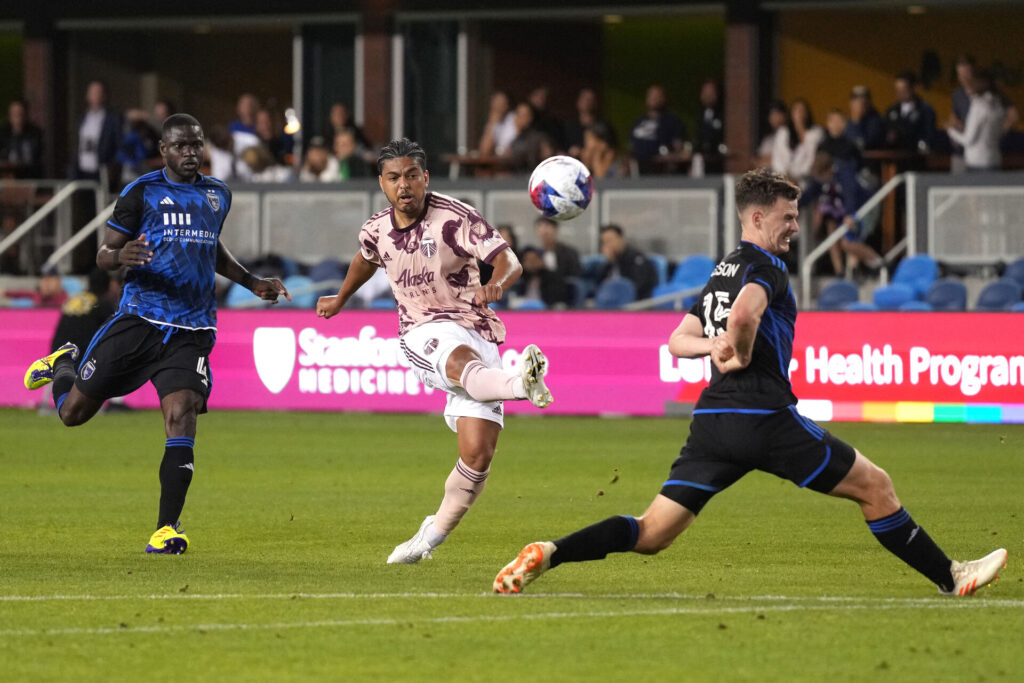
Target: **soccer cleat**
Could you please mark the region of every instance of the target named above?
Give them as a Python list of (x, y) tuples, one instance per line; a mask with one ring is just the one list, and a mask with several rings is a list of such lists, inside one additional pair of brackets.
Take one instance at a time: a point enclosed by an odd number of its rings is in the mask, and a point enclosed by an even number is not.
[(33, 362), (25, 373), (24, 383), (26, 388), (32, 390), (38, 389), (53, 381), (54, 363), (62, 356), (69, 354), (72, 362), (77, 361), (79, 354), (79, 349), (74, 343), (68, 342), (50, 354)]
[(949, 595), (968, 596), (997, 579), (999, 570), (1005, 567), (1008, 554), (1005, 549), (998, 549), (980, 559), (966, 562), (953, 561), (951, 567), (951, 573), (954, 579), (954, 588), (950, 591), (944, 591), (940, 588), (940, 594)]
[(418, 530), (411, 539), (398, 545), (387, 558), (387, 564), (413, 564), (423, 559), (432, 558), (431, 551), (437, 546), (431, 546), (426, 538), (426, 530), (434, 521), (436, 515), (430, 515), (425, 518)]
[(189, 538), (182, 532), (179, 521), (172, 525), (166, 525), (157, 530), (151, 537), (145, 551), (147, 553), (172, 554), (181, 554), (185, 552), (189, 544)]
[(547, 359), (536, 344), (530, 344), (524, 349), (520, 361), (520, 371), (527, 399), (538, 408), (545, 408), (552, 403), (553, 399), (551, 393), (545, 385), (544, 376), (547, 372)]
[(523, 588), (535, 580), (550, 567), (550, 559), (556, 548), (555, 544), (551, 542), (534, 542), (524, 547), (515, 559), (504, 567), (495, 578), (493, 585), (493, 592), (503, 594), (520, 593)]

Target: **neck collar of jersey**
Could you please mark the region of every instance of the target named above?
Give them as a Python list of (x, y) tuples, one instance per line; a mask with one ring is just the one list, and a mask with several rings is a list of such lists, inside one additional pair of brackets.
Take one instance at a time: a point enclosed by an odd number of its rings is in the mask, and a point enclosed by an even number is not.
[(745, 240), (740, 240), (741, 244), (745, 244), (760, 251), (765, 254), (769, 256), (774, 258), (778, 258), (778, 257), (765, 249), (749, 241)]
[(395, 216), (395, 208), (392, 204), (390, 211), (390, 217), (393, 229), (398, 232), (403, 233), (414, 229), (420, 225), (428, 210), (430, 205), (432, 193), (428, 191), (425, 195), (423, 208), (416, 220), (407, 227), (403, 228), (398, 226)]
[(173, 185), (185, 186), (189, 186), (198, 184), (202, 178), (201, 174), (197, 172), (194, 179), (191, 183), (184, 183), (172, 181), (169, 178), (166, 172), (166, 167), (161, 169), (161, 173), (164, 179), (169, 183)]

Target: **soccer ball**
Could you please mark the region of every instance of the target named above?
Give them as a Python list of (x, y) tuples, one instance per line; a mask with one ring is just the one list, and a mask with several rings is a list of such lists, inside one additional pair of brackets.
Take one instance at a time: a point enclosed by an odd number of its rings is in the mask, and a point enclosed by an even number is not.
[(588, 206), (593, 196), (593, 185), (590, 171), (579, 161), (569, 156), (553, 156), (540, 163), (533, 172), (529, 180), (529, 189), (531, 200), (538, 210), (546, 217), (561, 221), (568, 220), (580, 215)]

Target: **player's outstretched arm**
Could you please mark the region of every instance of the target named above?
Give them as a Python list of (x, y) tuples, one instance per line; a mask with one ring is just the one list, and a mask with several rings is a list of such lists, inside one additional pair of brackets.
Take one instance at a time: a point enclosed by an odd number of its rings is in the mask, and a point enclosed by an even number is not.
[(218, 242), (218, 248), (216, 266), (216, 272), (232, 281), (240, 284), (251, 291), (257, 296), (265, 301), (277, 303), (279, 296), (283, 296), (291, 302), (292, 298), (280, 280), (276, 278), (261, 278), (253, 275), (238, 262), (222, 242)]
[(132, 240), (129, 235), (111, 228), (107, 228), (103, 241), (97, 253), (96, 264), (104, 270), (116, 270), (123, 266), (140, 266), (151, 261), (153, 253), (149, 248), (149, 244), (145, 234), (141, 234), (138, 238)]
[(481, 286), (474, 296), (474, 303), (483, 306), (493, 302), (500, 301), (505, 291), (514, 285), (522, 273), (522, 266), (511, 248), (506, 248), (501, 251), (492, 259), (491, 264), (494, 268), (491, 278), (487, 284)]
[(669, 351), (673, 356), (681, 358), (694, 358), (711, 354), (712, 340), (704, 336), (704, 331), (699, 318), (691, 313), (687, 313), (676, 329), (672, 332), (669, 342)]
[(759, 324), (768, 304), (767, 292), (759, 285), (750, 283), (743, 287), (731, 307), (728, 318), (726, 332), (716, 337), (712, 342), (711, 357), (712, 361), (722, 374), (747, 367), (751, 361), (753, 348)]
[(377, 269), (377, 265), (366, 260), (358, 250), (351, 263), (343, 283), (337, 295), (319, 297), (317, 304), (317, 316), (325, 318), (329, 318), (337, 314), (344, 306), (352, 295), (373, 276)]

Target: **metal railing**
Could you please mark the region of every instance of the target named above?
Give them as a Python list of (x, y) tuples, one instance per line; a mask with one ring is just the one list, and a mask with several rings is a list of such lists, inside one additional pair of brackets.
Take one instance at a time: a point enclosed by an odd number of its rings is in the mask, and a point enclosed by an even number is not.
[(59, 246), (43, 264), (43, 270), (55, 266), (59, 260), (70, 254), (80, 243), (100, 230), (112, 215), (116, 202), (111, 202), (107, 207), (100, 210), (98, 214), (68, 240)]

